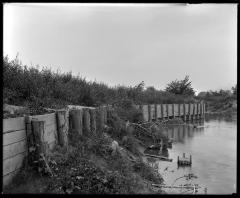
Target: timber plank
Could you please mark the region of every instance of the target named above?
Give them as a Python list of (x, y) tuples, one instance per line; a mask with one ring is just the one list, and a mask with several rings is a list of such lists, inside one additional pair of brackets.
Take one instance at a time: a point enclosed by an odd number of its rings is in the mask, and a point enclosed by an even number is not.
[(3, 146), (5, 146), (16, 142), (23, 141), (21, 140), (26, 139), (26, 130), (22, 130), (20, 131), (16, 131), (9, 133), (3, 134)]
[(39, 121), (45, 121), (45, 125), (49, 125), (56, 124), (56, 113), (50, 113), (52, 114), (37, 115), (31, 116), (31, 119), (37, 119)]
[(19, 154), (11, 158), (9, 158), (5, 160), (3, 160), (3, 176), (7, 175), (7, 174), (12, 172), (20, 168), (21, 168), (21, 167), (23, 163), (24, 157), (26, 156), (27, 152), (25, 152), (20, 154)]
[(3, 177), (3, 187), (4, 187), (11, 183), (13, 179), (17, 174), (18, 172), (19, 174), (20, 169), (16, 169), (16, 170), (4, 176)]
[(7, 146), (3, 146), (3, 160), (8, 159), (6, 158), (11, 158), (11, 157), (24, 152), (27, 151), (27, 143), (26, 138), (25, 140), (12, 144), (11, 144)]
[(23, 117), (19, 117), (17, 118), (13, 118), (3, 119), (3, 133), (10, 132), (10, 131), (25, 130), (25, 118)]

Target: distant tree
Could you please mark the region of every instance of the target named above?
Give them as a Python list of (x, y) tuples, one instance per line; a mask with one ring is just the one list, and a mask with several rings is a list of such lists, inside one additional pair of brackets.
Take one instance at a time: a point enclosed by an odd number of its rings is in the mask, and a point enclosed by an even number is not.
[(233, 95), (237, 95), (237, 83), (236, 85), (232, 87), (232, 89)]
[(176, 94), (181, 95), (188, 95), (192, 96), (196, 93), (195, 92), (191, 85), (191, 81), (189, 81), (189, 76), (187, 76), (182, 80), (176, 80), (169, 83), (165, 89), (165, 91)]

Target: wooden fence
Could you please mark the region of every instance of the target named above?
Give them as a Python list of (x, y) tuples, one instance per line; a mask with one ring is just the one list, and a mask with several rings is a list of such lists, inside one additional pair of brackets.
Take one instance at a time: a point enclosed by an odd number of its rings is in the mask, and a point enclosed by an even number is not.
[[(98, 108), (69, 105), (67, 109), (57, 111), (53, 113), (42, 115), (38, 115), (5, 119), (3, 119), (3, 186), (8, 185), (19, 171), (23, 164), (24, 160), (28, 155), (28, 149), (31, 143), (33, 133), (40, 133), (42, 144), (46, 145), (45, 150), (47, 155), (58, 144), (62, 146), (66, 146), (67, 141), (67, 137), (68, 131), (75, 132), (82, 134), (87, 133), (91, 131), (95, 133), (102, 130), (107, 121), (107, 111), (108, 107), (100, 107)], [(41, 126), (32, 123), (41, 122), (43, 123), (41, 131), (33, 128), (37, 126)]]
[(136, 105), (137, 108), (141, 109), (143, 117), (143, 120), (146, 122), (159, 119), (163, 119), (170, 118), (179, 117), (183, 118), (184, 121), (189, 120), (196, 119), (200, 119), (204, 118), (205, 110), (205, 104), (203, 103), (196, 103), (192, 104), (162, 104), (142, 105)]

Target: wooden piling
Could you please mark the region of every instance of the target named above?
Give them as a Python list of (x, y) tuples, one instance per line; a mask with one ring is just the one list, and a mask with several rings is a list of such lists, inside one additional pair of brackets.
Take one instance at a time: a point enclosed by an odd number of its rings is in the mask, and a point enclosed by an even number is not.
[(47, 145), (44, 140), (44, 131), (45, 133), (44, 128), (45, 123), (44, 121), (32, 120), (32, 129), (34, 137), (34, 141), (36, 148), (36, 152), (38, 156), (38, 159), (40, 159), (42, 154), (45, 155), (47, 154)]
[(167, 103), (166, 106), (167, 119), (169, 119), (169, 108)]
[(155, 119), (157, 122), (158, 118), (157, 107), (157, 104), (154, 104), (155, 115)]
[(191, 105), (192, 104), (188, 103), (188, 120), (191, 120)]
[(172, 113), (174, 119), (175, 117), (174, 104), (172, 104)]
[(102, 107), (98, 107), (96, 110), (96, 126), (98, 131), (101, 132), (103, 130), (104, 126), (104, 113)]
[(180, 104), (178, 104), (178, 112), (179, 116), (178, 114), (179, 118), (181, 118), (181, 111)]
[(70, 125), (70, 130), (72, 133), (76, 133), (80, 135), (84, 134), (83, 133), (83, 110), (81, 109), (72, 109), (74, 110), (70, 110), (69, 115), (69, 119), (71, 124)]
[(195, 104), (193, 104), (193, 111), (192, 120), (194, 120), (195, 116)]
[(95, 135), (96, 132), (96, 128), (97, 130), (96, 125), (96, 109), (89, 109), (90, 117), (90, 126), (91, 130)]
[(68, 131), (69, 131), (67, 112), (66, 110), (58, 110), (60, 111), (56, 111), (57, 125), (58, 141), (59, 145), (66, 148), (68, 147)]
[(186, 113), (185, 102), (183, 105), (183, 119), (185, 123), (186, 120)]
[(203, 103), (203, 119), (205, 119), (205, 103)]
[(90, 125), (90, 118), (89, 109), (85, 108), (83, 111), (83, 125), (84, 133), (89, 134), (91, 132)]
[(199, 106), (200, 111), (199, 112), (199, 119), (202, 119), (202, 103), (200, 103)]
[(148, 115), (149, 119), (149, 122), (153, 121), (152, 120), (151, 107), (151, 105), (148, 105), (148, 113), (149, 117)]
[(164, 115), (163, 108), (163, 104), (161, 102), (161, 115), (163, 121), (164, 119)]
[(199, 117), (199, 103), (197, 103), (197, 113), (196, 118), (198, 121)]

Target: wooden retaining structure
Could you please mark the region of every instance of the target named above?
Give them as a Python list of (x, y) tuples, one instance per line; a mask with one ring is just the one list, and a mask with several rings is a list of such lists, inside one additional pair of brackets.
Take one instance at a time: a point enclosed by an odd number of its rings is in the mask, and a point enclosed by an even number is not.
[(139, 108), (142, 112), (143, 117), (143, 121), (146, 122), (157, 120), (171, 119), (176, 117), (181, 118), (185, 121), (195, 120), (204, 119), (205, 115), (205, 104), (203, 103), (192, 103), (194, 104), (189, 103), (185, 103), (183, 104), (161, 104), (141, 105), (135, 105), (138, 110)]
[[(20, 117), (15, 118), (3, 119), (3, 186), (5, 186), (11, 182), (14, 177), (19, 171), (29, 153), (29, 147), (34, 144), (35, 139), (34, 136), (39, 137), (38, 141), (42, 144), (41, 148), (47, 156), (55, 147), (57, 145), (68, 148), (68, 137), (69, 133), (75, 133), (81, 135), (94, 134), (101, 133), (107, 123), (109, 113), (112, 109), (111, 106), (92, 107), (69, 105), (66, 109), (57, 110), (53, 113), (43, 115), (39, 115)], [(141, 105), (136, 105), (136, 107), (141, 109), (144, 121), (149, 121), (169, 118), (180, 117), (185, 120), (194, 119), (199, 119), (204, 118), (205, 110), (205, 104), (201, 104), (163, 104)]]
[(29, 149), (35, 144), (39, 144), (39, 153), (44, 153), (45, 157), (58, 145), (68, 148), (68, 133), (75, 133), (81, 135), (86, 135), (90, 133), (101, 133), (107, 123), (108, 110), (112, 110), (109, 106), (93, 107), (80, 106), (68, 105), (67, 109), (55, 110), (55, 112), (49, 114), (29, 116), (13, 118), (3, 119), (3, 187), (11, 183), (15, 176), (20, 170), (24, 161), (28, 164), (30, 160)]

